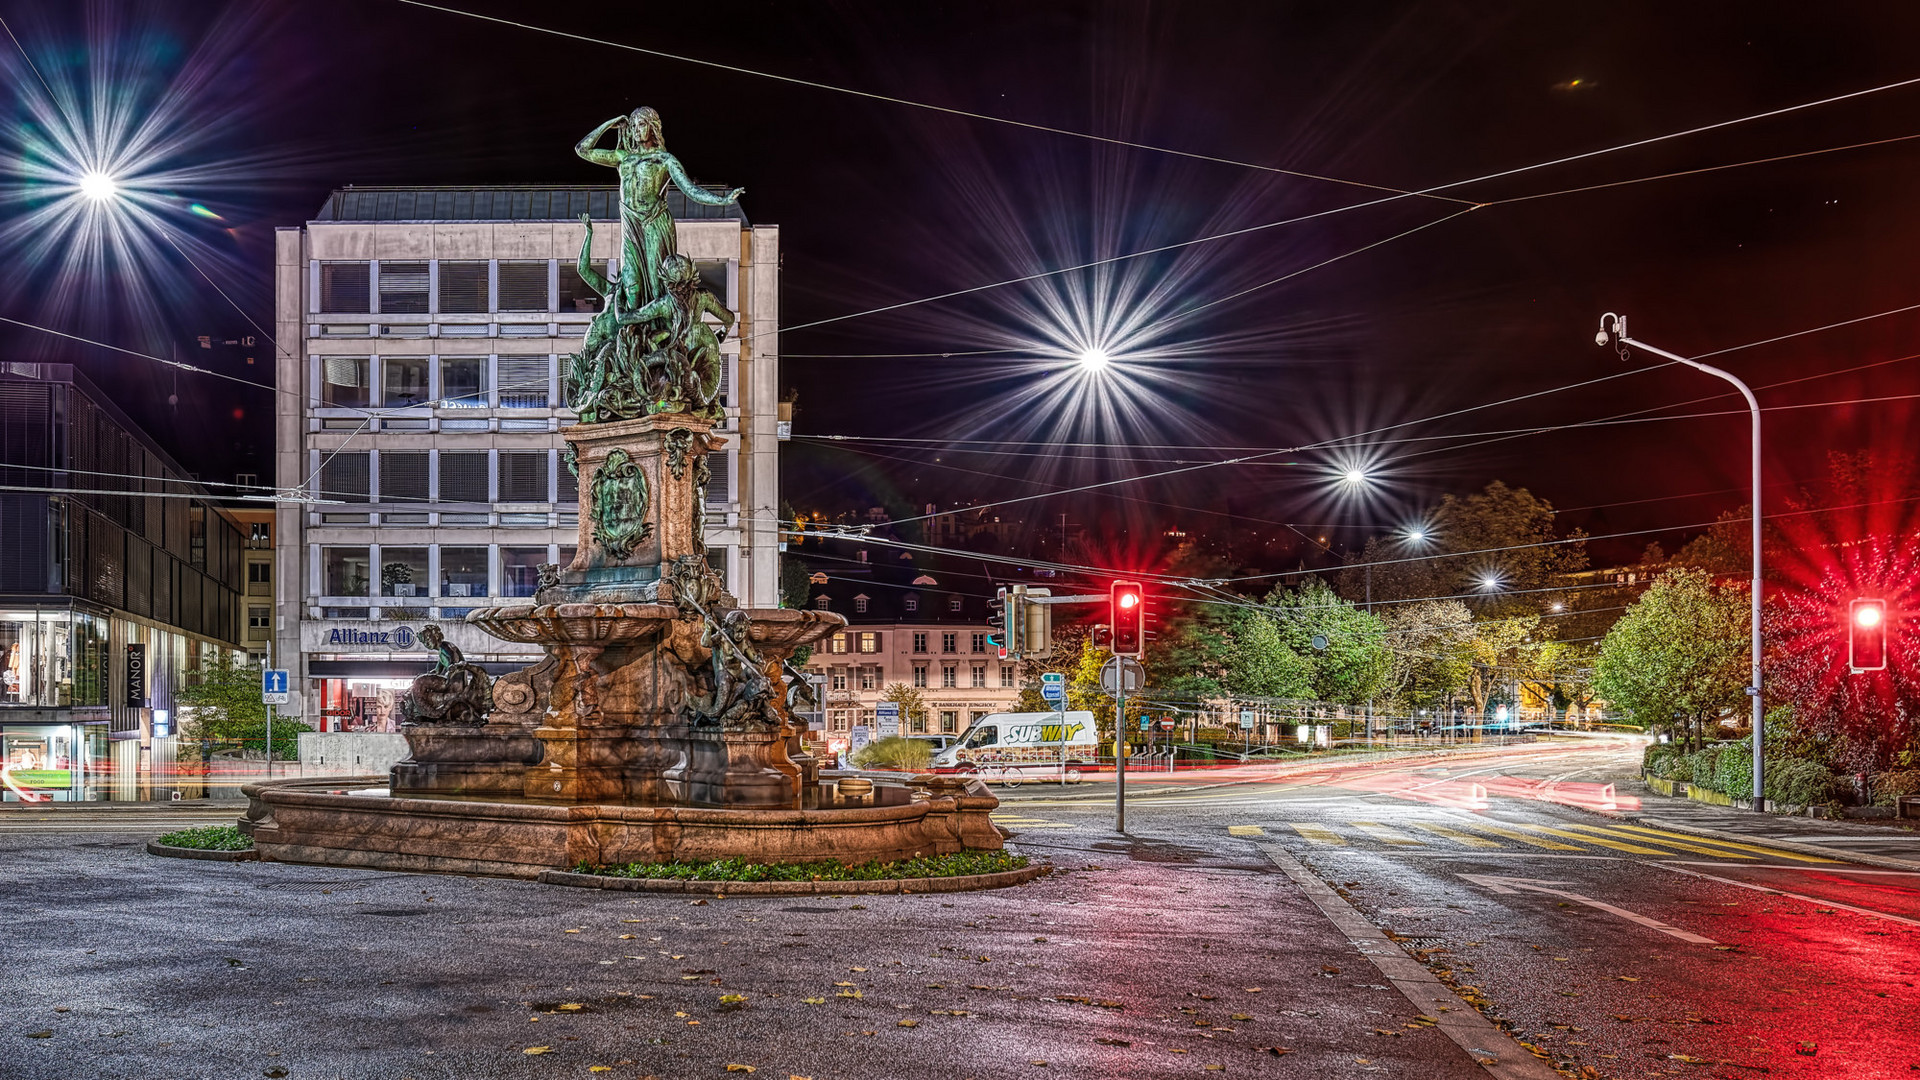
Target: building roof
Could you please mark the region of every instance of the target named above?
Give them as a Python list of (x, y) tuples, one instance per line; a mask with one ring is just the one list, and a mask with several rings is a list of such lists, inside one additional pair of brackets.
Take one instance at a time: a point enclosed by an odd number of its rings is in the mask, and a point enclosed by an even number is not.
[[(618, 218), (617, 187), (588, 185), (501, 185), (491, 186), (350, 186), (332, 192), (313, 220), (323, 222), (576, 221), (583, 212), (595, 220), (612, 221)], [(734, 220), (745, 226), (749, 222), (738, 203), (715, 207), (689, 201), (674, 187), (665, 192), (670, 214), (676, 220)], [(701, 185), (710, 192), (723, 193), (730, 189), (716, 185)]]

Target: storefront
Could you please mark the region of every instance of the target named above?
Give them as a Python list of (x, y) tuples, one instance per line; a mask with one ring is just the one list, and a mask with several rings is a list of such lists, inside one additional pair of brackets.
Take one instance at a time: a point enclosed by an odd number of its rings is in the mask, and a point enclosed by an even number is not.
[(7, 802), (79, 801), (101, 798), (111, 779), (111, 761), (105, 721), (92, 724), (7, 724), (0, 728), (0, 788)]
[[(430, 669), (436, 657), (418, 637), (426, 623), (340, 620), (308, 620), (301, 624), (305, 714), (299, 718), (320, 732), (398, 732), (400, 723), (399, 700), (414, 678)], [(461, 650), (465, 658), (496, 676), (535, 664), (542, 654), (492, 637), (463, 622), (437, 622), (447, 641)]]

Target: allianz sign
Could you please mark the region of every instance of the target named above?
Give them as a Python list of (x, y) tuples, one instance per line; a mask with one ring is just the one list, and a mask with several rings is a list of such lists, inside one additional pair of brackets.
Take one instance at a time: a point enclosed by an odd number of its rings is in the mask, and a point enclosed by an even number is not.
[(410, 627), (402, 625), (390, 631), (372, 631), (349, 628), (329, 628), (326, 643), (331, 646), (373, 646), (401, 650), (411, 650), (416, 642), (416, 634)]

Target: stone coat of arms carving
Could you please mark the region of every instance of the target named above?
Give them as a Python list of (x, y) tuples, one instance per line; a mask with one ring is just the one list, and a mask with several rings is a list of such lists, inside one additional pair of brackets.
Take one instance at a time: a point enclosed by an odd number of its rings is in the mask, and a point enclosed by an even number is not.
[(647, 519), (650, 500), (647, 482), (644, 472), (625, 450), (617, 448), (610, 452), (595, 474), (592, 484), (591, 497), (594, 534), (610, 560), (623, 561), (630, 557), (635, 547), (652, 535), (653, 525)]

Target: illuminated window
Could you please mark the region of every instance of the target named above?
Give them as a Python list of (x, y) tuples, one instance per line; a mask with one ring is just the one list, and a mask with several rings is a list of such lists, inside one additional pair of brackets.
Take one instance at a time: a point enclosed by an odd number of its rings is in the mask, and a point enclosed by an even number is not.
[(879, 640), (879, 634), (875, 632), (860, 632), (858, 643), (858, 651), (863, 654), (876, 654), (880, 651)]
[(835, 654), (845, 654), (848, 650), (847, 635), (842, 633), (833, 635), (830, 639), (828, 651)]

